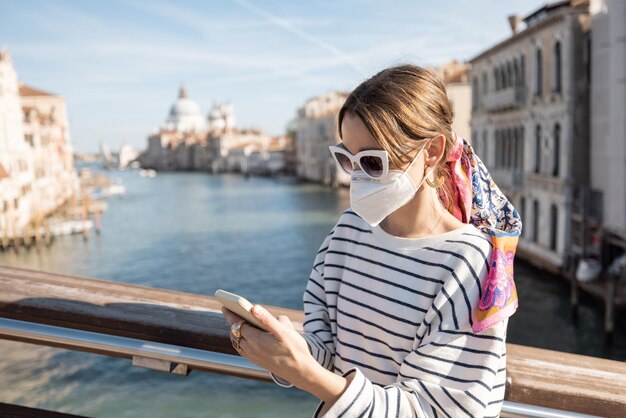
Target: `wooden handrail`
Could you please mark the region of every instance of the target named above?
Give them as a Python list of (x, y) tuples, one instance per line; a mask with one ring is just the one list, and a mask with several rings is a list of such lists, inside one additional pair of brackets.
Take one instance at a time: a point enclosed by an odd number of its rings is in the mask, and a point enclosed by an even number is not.
[[(220, 311), (221, 305), (211, 296), (132, 285), (124, 283), (0, 266), (0, 317), (167, 344), (236, 355), (230, 344), (227, 324)], [(507, 343), (507, 381), (505, 399), (509, 401), (605, 417), (626, 417), (626, 363)], [(267, 306), (274, 315), (283, 314), (289, 316), (300, 331), (303, 318), (303, 312)], [(111, 353), (85, 349), (98, 354), (115, 355)], [(61, 344), (49, 343), (45, 345), (66, 348)], [(22, 338), (6, 338), (12, 340), (31, 342)]]
[(87, 418), (87, 417), (70, 414), (51, 411), (41, 409), (22, 406), (18, 405), (8, 404), (0, 402), (0, 416), (3, 418)]

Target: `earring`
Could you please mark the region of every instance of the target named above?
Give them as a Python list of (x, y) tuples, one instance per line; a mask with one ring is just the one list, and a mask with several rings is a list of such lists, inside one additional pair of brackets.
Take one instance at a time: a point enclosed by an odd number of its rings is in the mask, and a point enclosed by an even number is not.
[(428, 178), (425, 180), (428, 185), (434, 188), (438, 188), (443, 185), (444, 181), (445, 180), (443, 175), (442, 175), (438, 177), (438, 179), (437, 183), (434, 183)]

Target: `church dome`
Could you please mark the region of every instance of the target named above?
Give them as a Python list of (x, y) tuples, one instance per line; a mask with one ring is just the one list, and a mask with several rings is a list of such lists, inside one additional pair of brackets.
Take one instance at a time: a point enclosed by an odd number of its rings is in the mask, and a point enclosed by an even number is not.
[(166, 121), (165, 126), (173, 130), (186, 132), (189, 131), (199, 132), (206, 129), (206, 125), (199, 106), (194, 100), (188, 98), (186, 88), (181, 85), (177, 101), (173, 104), (170, 110), (168, 119)]

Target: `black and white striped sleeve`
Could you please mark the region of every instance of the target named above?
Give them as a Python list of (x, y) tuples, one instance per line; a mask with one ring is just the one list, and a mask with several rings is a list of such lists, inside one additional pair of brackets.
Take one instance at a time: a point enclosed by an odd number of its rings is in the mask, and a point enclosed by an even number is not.
[[(498, 370), (504, 349), (507, 319), (495, 324), (480, 334), (472, 334), (471, 330), (434, 332), (430, 342), (418, 347), (406, 357), (401, 367), (397, 382), (383, 387), (373, 383), (356, 367), (345, 373), (344, 377), (355, 374), (351, 383), (342, 395), (323, 416), (323, 418), (368, 416), (373, 417), (391, 416), (396, 417), (483, 417), (492, 397), (491, 393), (498, 382), (497, 375), (505, 370)], [(321, 417), (318, 413), (325, 406), (322, 401), (314, 417)]]
[(303, 329), (305, 331), (301, 334), (307, 342), (311, 353), (318, 363), (327, 369), (332, 370), (333, 366), (333, 360), (335, 351), (329, 315), (326, 303), (326, 296), (323, 272), (325, 255), (332, 238), (333, 231), (326, 238), (322, 244), (315, 258), (314, 265), (308, 280), (303, 297), (304, 316)]

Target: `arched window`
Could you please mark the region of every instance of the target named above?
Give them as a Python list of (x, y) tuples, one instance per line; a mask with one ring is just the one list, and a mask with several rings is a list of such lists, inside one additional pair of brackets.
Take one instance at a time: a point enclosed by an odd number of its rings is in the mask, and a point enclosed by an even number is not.
[(535, 89), (535, 96), (542, 96), (543, 84), (543, 79), (542, 74), (543, 64), (542, 53), (541, 49), (537, 48), (536, 52), (535, 69), (535, 82), (536, 80)]
[(510, 128), (506, 130), (506, 150), (504, 151), (506, 156), (506, 168), (511, 168), (512, 164), (513, 156), (513, 132)]
[(495, 91), (498, 91), (499, 89), (500, 84), (499, 79), (499, 74), (498, 69), (496, 66), (494, 69), (494, 87)]
[(520, 78), (521, 78), (520, 82), (520, 86), (524, 86), (526, 85), (525, 74), (525, 56), (523, 55), (521, 56), (520, 65)]
[(505, 86), (509, 87), (513, 86), (513, 65), (511, 65), (511, 61), (509, 61), (506, 65), (506, 74), (507, 78), (509, 81), (507, 85)]
[(505, 129), (501, 129), (499, 130), (498, 139), (498, 148), (497, 148), (499, 164), (497, 165), (501, 168), (505, 167), (504, 166), (504, 143), (506, 139), (505, 133)]
[(488, 75), (486, 71), (485, 72), (484, 70), (482, 79), (483, 78), (482, 83), (483, 81), (482, 91), (483, 95), (487, 95), (488, 91)]
[(511, 165), (513, 168), (517, 168), (518, 166), (519, 152), (518, 153), (519, 135), (519, 130), (517, 127), (513, 128), (513, 145), (511, 148)]
[(551, 234), (550, 235), (550, 246), (551, 250), (556, 251), (557, 247), (558, 217), (558, 210), (556, 206), (552, 203), (550, 213), (550, 220), (551, 224), (550, 227)]
[(559, 175), (559, 167), (560, 153), (561, 127), (557, 122), (554, 127), (554, 147), (552, 157), (552, 175), (558, 177)]
[(518, 169), (522, 170), (524, 169), (524, 151), (526, 140), (524, 137), (524, 128), (522, 125), (519, 130), (519, 145), (518, 143), (519, 149), (518, 148), (519, 157)]
[(561, 46), (561, 42), (557, 41), (554, 47), (554, 55), (553, 78), (553, 91), (557, 93), (561, 93), (562, 83), (562, 67)]
[(473, 77), (472, 84), (472, 109), (477, 109), (478, 107), (478, 81), (477, 77)]
[(536, 130), (535, 151), (535, 173), (540, 173), (541, 165), (541, 126), (537, 124)]
[(533, 228), (532, 238), (534, 242), (538, 242), (539, 224), (539, 204), (538, 200), (534, 200), (533, 205)]
[(520, 86), (520, 75), (519, 62), (517, 58), (515, 59), (514, 60), (513, 70), (514, 76), (514, 81), (513, 85), (517, 87), (518, 86)]
[(506, 89), (509, 85), (509, 74), (507, 70), (507, 65), (505, 64), (502, 65), (502, 70), (504, 82), (502, 87)]

